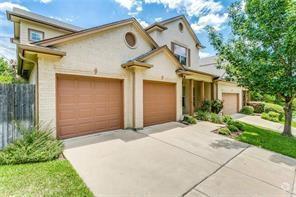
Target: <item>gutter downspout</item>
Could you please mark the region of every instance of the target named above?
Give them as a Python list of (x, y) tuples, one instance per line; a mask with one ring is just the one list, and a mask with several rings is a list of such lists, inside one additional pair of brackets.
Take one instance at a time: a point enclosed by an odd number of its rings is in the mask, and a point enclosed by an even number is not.
[(39, 110), (39, 72), (38, 63), (32, 60), (26, 58), (20, 53), (19, 52), (19, 57), (24, 61), (22, 62), (26, 61), (31, 63), (34, 64), (34, 68), (36, 65), (36, 79), (35, 96), (35, 101), (36, 105), (35, 110), (35, 125), (38, 125), (39, 123), (39, 112), (38, 114)]

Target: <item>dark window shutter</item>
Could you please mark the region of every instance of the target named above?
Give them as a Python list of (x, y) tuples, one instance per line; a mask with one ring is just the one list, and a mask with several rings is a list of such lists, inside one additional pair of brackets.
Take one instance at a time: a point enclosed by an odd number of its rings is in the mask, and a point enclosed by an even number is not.
[(191, 65), (191, 56), (190, 49), (188, 49), (188, 67), (192, 66)]

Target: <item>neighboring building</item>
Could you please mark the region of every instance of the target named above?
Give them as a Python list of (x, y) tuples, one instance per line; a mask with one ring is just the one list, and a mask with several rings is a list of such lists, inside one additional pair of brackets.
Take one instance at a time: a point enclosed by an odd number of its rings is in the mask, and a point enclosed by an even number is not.
[(185, 17), (179, 16), (151, 25), (145, 29), (133, 18), (91, 28), (84, 29), (42, 16), (15, 8), (12, 12), (7, 12), (8, 19), (14, 23), (14, 37), (11, 41), (17, 45), (18, 70), (19, 74), (28, 79), (30, 83), (36, 84), (36, 114), (39, 122), (50, 122), (52, 127), (56, 128), (56, 136), (62, 139), (96, 132), (127, 128), (141, 129), (146, 126), (172, 121), (177, 121), (182, 119), (183, 114), (192, 114), (201, 104), (204, 99), (223, 99), (225, 104), (224, 113), (235, 113), (242, 107), (243, 89), (234, 83), (220, 79), (221, 75), (204, 69), (203, 61), (199, 56), (199, 51), (202, 46)]

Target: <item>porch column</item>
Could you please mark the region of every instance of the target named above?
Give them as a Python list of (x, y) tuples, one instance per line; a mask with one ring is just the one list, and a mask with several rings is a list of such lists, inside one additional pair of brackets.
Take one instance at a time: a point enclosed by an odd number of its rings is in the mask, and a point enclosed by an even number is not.
[(133, 74), (133, 109), (134, 115), (133, 122), (134, 128), (135, 130), (142, 129), (143, 127), (143, 73), (142, 69), (135, 68)]
[(193, 93), (194, 89), (194, 80), (190, 79), (189, 82), (189, 114), (192, 115), (194, 114), (194, 104), (193, 106), (194, 102), (193, 99), (194, 91)]
[(211, 85), (211, 100), (214, 100), (215, 98), (215, 94), (214, 96), (215, 92), (214, 87), (214, 82), (212, 82)]
[(202, 91), (200, 93), (201, 97), (201, 101), (202, 103), (205, 99), (205, 85), (204, 81), (201, 81), (201, 87), (200, 91)]

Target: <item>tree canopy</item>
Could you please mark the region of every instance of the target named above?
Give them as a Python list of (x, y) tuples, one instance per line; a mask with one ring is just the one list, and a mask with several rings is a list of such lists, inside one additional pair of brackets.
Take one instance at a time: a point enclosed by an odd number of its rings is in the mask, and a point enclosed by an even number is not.
[(229, 9), (229, 23), (232, 34), (230, 39), (224, 41), (222, 36), (211, 27), (208, 27), (209, 36), (212, 44), (218, 52), (220, 65), (225, 69), (230, 78), (234, 79), (240, 85), (244, 86), (250, 90), (265, 93), (282, 97), (285, 102), (286, 120), (284, 134), (291, 135), (291, 122), (289, 117), (292, 113), (291, 107), (292, 102), (296, 95), (296, 0), (247, 0), (243, 2), (237, 2), (231, 5)]

